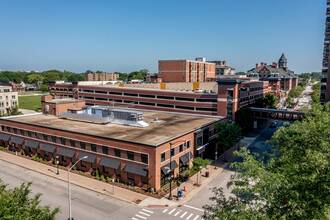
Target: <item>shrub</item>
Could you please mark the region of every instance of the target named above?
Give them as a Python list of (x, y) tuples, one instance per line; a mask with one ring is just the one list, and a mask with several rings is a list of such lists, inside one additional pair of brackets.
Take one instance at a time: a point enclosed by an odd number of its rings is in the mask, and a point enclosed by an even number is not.
[(73, 168), (73, 170), (76, 170), (77, 169), (75, 165)]
[(106, 182), (110, 182), (111, 180), (111, 178), (110, 177), (106, 177)]
[(99, 178), (99, 171), (100, 170), (96, 169), (96, 177)]
[(95, 179), (99, 180), (99, 176), (96, 176)]
[(22, 155), (25, 156), (26, 156), (25, 150), (22, 150)]
[(104, 175), (101, 175), (100, 180), (104, 181), (103, 180), (105, 179)]

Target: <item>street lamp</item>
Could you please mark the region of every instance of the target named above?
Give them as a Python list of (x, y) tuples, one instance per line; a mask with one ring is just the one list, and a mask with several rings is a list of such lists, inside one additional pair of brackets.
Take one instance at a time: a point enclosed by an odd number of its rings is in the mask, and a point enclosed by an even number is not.
[(215, 154), (215, 170), (216, 168), (217, 155), (218, 153), (216, 149)]
[(84, 159), (88, 158), (88, 156), (85, 156), (81, 158), (74, 164), (68, 169), (68, 194), (69, 210), (69, 220), (73, 220), (72, 215), (71, 204), (71, 200), (70, 185), (70, 170), (80, 161)]
[(55, 174), (59, 175), (59, 157), (57, 154), (56, 159), (57, 169), (57, 173)]

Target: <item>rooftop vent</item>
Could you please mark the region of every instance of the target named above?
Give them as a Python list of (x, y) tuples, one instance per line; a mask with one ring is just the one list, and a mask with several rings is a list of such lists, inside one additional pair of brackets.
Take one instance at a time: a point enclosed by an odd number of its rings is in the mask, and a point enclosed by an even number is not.
[(156, 117), (155, 119), (150, 122), (153, 123), (159, 123), (163, 122), (163, 120), (159, 120), (157, 116)]

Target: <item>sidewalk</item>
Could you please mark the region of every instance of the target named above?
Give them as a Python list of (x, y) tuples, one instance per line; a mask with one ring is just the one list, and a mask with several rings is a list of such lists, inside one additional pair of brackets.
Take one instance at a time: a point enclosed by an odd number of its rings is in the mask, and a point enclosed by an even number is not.
[[(70, 183), (84, 188), (116, 198), (127, 202), (136, 204), (138, 200), (145, 200), (148, 196), (125, 189), (115, 186), (111, 184), (77, 174), (70, 172)], [(0, 151), (0, 159), (8, 162), (34, 171), (55, 178), (59, 179), (66, 182), (68, 181), (68, 172), (61, 169), (60, 168), (59, 175), (56, 174), (57, 168), (38, 162), (15, 155), (4, 151)], [(158, 200), (160, 199), (154, 198), (152, 198)]]

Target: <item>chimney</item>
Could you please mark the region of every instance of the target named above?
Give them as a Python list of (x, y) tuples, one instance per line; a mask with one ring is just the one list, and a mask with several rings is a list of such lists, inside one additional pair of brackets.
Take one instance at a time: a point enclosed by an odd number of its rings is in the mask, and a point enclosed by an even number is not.
[(261, 61), (261, 67), (265, 66), (264, 65), (263, 61), (262, 63)]
[(278, 68), (278, 63), (274, 62), (274, 67), (277, 68)]
[(260, 67), (259, 66), (258, 62), (257, 64), (256, 62), (256, 68)]
[(267, 66), (267, 63), (264, 63), (264, 66)]

